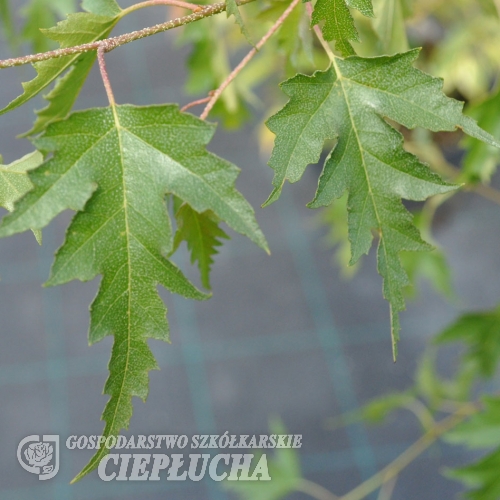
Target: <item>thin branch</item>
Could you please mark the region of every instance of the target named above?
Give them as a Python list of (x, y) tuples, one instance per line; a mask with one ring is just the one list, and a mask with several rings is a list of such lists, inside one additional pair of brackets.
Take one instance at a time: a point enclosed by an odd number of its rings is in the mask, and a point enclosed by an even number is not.
[(211, 99), (212, 95), (211, 94), (213, 93), (210, 93), (210, 95), (204, 98), (199, 99), (191, 102), (187, 104), (180, 109), (181, 112), (184, 112), (190, 108), (198, 105), (206, 103)]
[(97, 54), (100, 71), (103, 82), (107, 95), (110, 105), (113, 106), (115, 105), (115, 101), (114, 96), (109, 78), (106, 67), (104, 54), (106, 53), (106, 42), (101, 42), (101, 43), (97, 51)]
[(390, 500), (392, 496), (396, 483), (397, 479), (397, 475), (391, 479), (383, 484), (380, 490), (377, 500)]
[(424, 429), (428, 429), (432, 427), (436, 423), (434, 419), (432, 414), (425, 404), (423, 404), (419, 399), (415, 398), (403, 406), (413, 413), (416, 417)]
[(461, 406), (456, 412), (437, 423), (433, 428), (428, 430), (425, 434), (387, 466), (377, 473), (340, 498), (340, 500), (361, 500), (381, 486), (394, 478), (433, 443), (441, 436), (459, 424), (466, 418), (476, 413), (480, 408), (479, 404), (468, 403)]
[(208, 103), (200, 116), (201, 119), (206, 119), (209, 113), (222, 93), (238, 74), (279, 28), (301, 0), (293, 0), (292, 2), (269, 30), (256, 45), (234, 69), (222, 83), (214, 92)]
[[(106, 39), (107, 48), (106, 53), (122, 45), (175, 28), (218, 14), (226, 10), (226, 2), (221, 2), (206, 6), (189, 15), (171, 20), (151, 27), (114, 37)], [(0, 60), (0, 69), (28, 64), (61, 57), (74, 54), (89, 52), (98, 49), (102, 41), (97, 41), (80, 45), (51, 51), (14, 58)], [(236, 0), (237, 5), (244, 5), (256, 0)]]
[(339, 497), (335, 495), (320, 485), (311, 481), (302, 478), (295, 488), (296, 491), (304, 493), (313, 498), (317, 500), (339, 500)]
[(147, 0), (140, 3), (131, 6), (123, 10), (121, 14), (123, 16), (140, 9), (152, 6), (158, 6), (162, 5), (169, 6), (175, 6), (191, 10), (194, 12), (203, 9), (203, 5), (194, 4), (180, 0)]

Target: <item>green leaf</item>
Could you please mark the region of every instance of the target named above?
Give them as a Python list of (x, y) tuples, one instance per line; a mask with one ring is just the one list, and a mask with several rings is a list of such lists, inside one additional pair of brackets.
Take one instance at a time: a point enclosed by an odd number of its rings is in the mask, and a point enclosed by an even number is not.
[(374, 0), (374, 8), (375, 16), (373, 22), (374, 29), (380, 40), (383, 51), (389, 54), (406, 51), (409, 49), (404, 20), (404, 7), (401, 0)]
[[(291, 448), (276, 448), (274, 457), (268, 461), (268, 470), (271, 481), (225, 481), (224, 486), (226, 489), (237, 494), (240, 499), (247, 500), (280, 500), (296, 490), (300, 483), (302, 474), (300, 467), (300, 463), (297, 451)], [(270, 427), (271, 434), (286, 434), (287, 431), (281, 420), (272, 420)]]
[(212, 212), (208, 211), (202, 213), (198, 213), (187, 204), (182, 204), (180, 208), (176, 212), (176, 217), (178, 228), (174, 240), (174, 251), (177, 249), (182, 241), (186, 241), (188, 248), (191, 253), (191, 263), (198, 262), (198, 266), (200, 270), (202, 284), (205, 288), (211, 289), (209, 277), (214, 255), (218, 253), (217, 248), (222, 245), (221, 239), (229, 239), (228, 235), (218, 226), (219, 219)]
[[(464, 142), (467, 152), (464, 158), (462, 170), (463, 179), (468, 182), (489, 182), (491, 177), (495, 171), (500, 158), (499, 150), (473, 138), (467, 138)], [(500, 136), (500, 87), (491, 96), (479, 103), (467, 109), (468, 114), (475, 119), (482, 128), (495, 136)]]
[(241, 32), (250, 44), (254, 46), (254, 44), (246, 27), (238, 7), (236, 0), (226, 0), (226, 10), (227, 18), (233, 15), (237, 24), (239, 25)]
[(482, 377), (491, 377), (495, 374), (500, 358), (500, 306), (491, 311), (467, 314), (459, 318), (456, 322), (446, 329), (435, 339), (438, 344), (460, 341), (465, 342), (467, 349), (464, 358), (474, 363)]
[(488, 397), (484, 400), (484, 407), (480, 412), (445, 435), (446, 440), (452, 443), (465, 445), (470, 448), (488, 448), (495, 447), (495, 450), (471, 465), (446, 472), (448, 476), (459, 480), (475, 489), (467, 493), (466, 497), (475, 500), (497, 500), (500, 496), (500, 459), (500, 398)]
[[(90, 70), (96, 57), (96, 51), (87, 53), (70, 55), (33, 64), (38, 74), (33, 80), (23, 84), (24, 93), (0, 111), (3, 114), (22, 105), (31, 99), (57, 79), (55, 88), (47, 97), (49, 105), (39, 113), (39, 117), (29, 134), (39, 133), (45, 126), (54, 121), (65, 117), (73, 105)], [(106, 38), (119, 19), (119, 14), (112, 16), (104, 15), (117, 3), (112, 0), (103, 0), (95, 5), (95, 12), (70, 14), (66, 20), (59, 23), (55, 27), (44, 30), (44, 34), (51, 39), (58, 42), (62, 48), (83, 44)], [(64, 77), (59, 79), (67, 70), (71, 70)]]
[[(314, 58), (312, 33), (310, 26), (309, 18), (305, 10), (305, 4), (301, 3), (294, 8), (273, 38), (276, 42), (277, 46), (279, 52), (284, 54), (287, 59), (287, 63), (295, 70), (304, 66), (304, 60), (314, 67)], [(278, 17), (280, 17), (289, 5), (289, 3), (282, 0), (274, 0), (256, 17), (256, 21), (261, 23), (266, 22), (274, 23)]]
[(495, 0), (479, 0), (479, 4), (481, 8), (486, 15), (494, 17), (499, 20), (499, 13)]
[[(228, 44), (225, 36), (221, 36), (217, 18), (206, 19), (203, 24), (195, 23), (186, 26), (181, 38), (182, 43), (193, 42), (193, 49), (187, 61), (189, 73), (186, 89), (190, 93), (200, 93), (204, 94), (217, 88), (227, 77), (231, 71), (229, 57), (231, 48)], [(216, 104), (210, 115), (222, 116), (224, 125), (230, 128), (237, 127), (248, 118), (248, 113), (238, 89), (242, 75), (236, 81), (229, 85)]]
[(383, 119), (386, 117), (411, 129), (420, 126), (433, 131), (463, 129), (466, 133), (496, 146), (500, 145), (494, 138), (479, 128), (471, 118), (462, 115), (462, 103), (446, 97), (441, 90), (443, 82), (413, 68), (412, 64), (418, 55), (418, 49), (394, 56), (366, 59), (355, 56), (344, 60), (336, 58), (332, 67), (311, 77), (300, 74), (282, 84), (282, 89), (290, 98), (288, 104), (268, 121), (268, 128), (276, 134), (275, 146), (269, 164), (275, 171), (273, 183), (275, 188), (264, 206), (278, 200), (284, 181), (296, 182), (301, 178), (308, 164), (318, 162), (325, 140), (337, 139), (337, 143), (325, 164), (315, 198), (308, 206), (315, 208), (328, 205), (348, 190), (349, 236), (353, 263), (370, 250), (374, 229), (379, 236), (378, 269), (384, 280), (383, 289), (385, 298), (390, 302), (393, 348), (395, 356), (400, 327), (398, 313), (405, 308), (403, 288), (410, 283), (399, 259), (400, 251), (427, 251), (430, 246), (422, 240), (410, 214), (401, 203), (401, 198), (418, 201), (439, 193), (450, 191), (455, 187), (444, 182), (416, 157), (404, 150), (402, 136)]
[[(14, 213), (5, 218), (0, 228), (0, 237), (26, 230), (30, 227), (41, 228), (62, 211), (69, 208), (79, 211), (70, 225), (64, 245), (59, 249), (47, 285), (57, 285), (75, 279), (86, 281), (101, 273), (103, 277), (98, 294), (91, 307), (90, 344), (94, 343), (111, 334), (115, 338), (105, 391), (110, 397), (103, 414), (105, 435), (117, 435), (122, 428), (127, 428), (132, 414), (132, 395), (146, 399), (148, 388), (148, 371), (157, 367), (147, 343), (148, 338), (168, 340), (168, 324), (165, 319), (166, 310), (156, 291), (158, 282), (172, 292), (189, 298), (202, 299), (209, 297), (198, 291), (165, 256), (171, 251), (173, 241), (170, 221), (164, 199), (166, 193), (172, 193), (183, 200), (199, 213), (211, 210), (231, 227), (267, 250), (267, 244), (255, 220), (252, 208), (234, 187), (238, 168), (204, 150), (216, 128), (188, 114), (181, 113), (176, 105), (154, 106), (140, 108), (127, 105), (114, 108), (93, 109), (72, 114), (67, 120), (51, 124), (44, 135), (34, 141), (41, 150), (55, 152), (53, 157), (29, 175), (35, 187), (16, 205)], [(107, 450), (101, 448), (75, 480), (79, 479), (95, 468)]]
[[(0, 165), (0, 205), (10, 211), (14, 210), (14, 203), (34, 187), (30, 180), (27, 172), (39, 166), (43, 161), (43, 156), (39, 151), (35, 151), (8, 165)], [(32, 231), (39, 244), (43, 243), (41, 230), (37, 229)]]
[(446, 435), (446, 441), (456, 444), (458, 443), (465, 445), (469, 448), (487, 448), (500, 446), (500, 398), (490, 397), (483, 398), (484, 408), (468, 420), (462, 423)]
[(359, 41), (359, 36), (354, 23), (349, 7), (357, 9), (364, 15), (372, 18), (374, 14), (371, 0), (317, 0), (312, 14), (311, 23), (314, 26), (324, 20), (325, 22), (322, 28), (322, 33), (325, 39), (329, 41), (335, 40), (337, 49), (345, 56), (353, 55), (354, 51), (348, 40)]
[(415, 399), (415, 395), (408, 391), (409, 392), (392, 393), (385, 395), (370, 402), (361, 408), (360, 412), (363, 419), (372, 423), (381, 423), (385, 421), (388, 416), (396, 410), (408, 407)]
[(17, 39), (15, 30), (15, 26), (9, 2), (9, 0), (0, 0), (0, 21), (3, 27), (6, 41), (11, 45), (11, 48), (15, 50), (17, 47)]
[(388, 418), (390, 414), (397, 410), (410, 407), (415, 401), (416, 397), (413, 390), (411, 389), (404, 392), (399, 392), (389, 393), (377, 398), (373, 399), (363, 406), (352, 411), (340, 415), (340, 416), (328, 419), (326, 427), (330, 430), (334, 430), (365, 421), (371, 424), (378, 424), (382, 423)]
[(335, 248), (334, 259), (339, 266), (343, 276), (350, 279), (357, 271), (359, 267), (358, 263), (350, 265), (350, 245), (348, 237), (348, 227), (346, 214), (347, 208), (347, 193), (340, 198), (333, 201), (331, 205), (321, 212), (320, 217), (320, 222), (326, 226), (328, 230), (326, 241), (329, 246)]
[(21, 11), (26, 20), (25, 24), (22, 31), (22, 37), (26, 40), (30, 41), (35, 52), (43, 52), (49, 50), (50, 46), (49, 41), (43, 34), (43, 29), (48, 28), (54, 25), (58, 19), (75, 10), (75, 0), (31, 0)]
[(120, 15), (122, 11), (118, 4), (115, 0), (83, 0), (81, 5), (83, 9), (89, 12), (102, 16), (112, 17), (116, 17)]
[(415, 297), (417, 289), (417, 279), (421, 276), (426, 278), (431, 284), (435, 290), (450, 299), (455, 297), (452, 282), (451, 272), (444, 254), (440, 248), (436, 247), (431, 252), (402, 252), (400, 256), (404, 268), (412, 285), (406, 292), (409, 297)]
[(475, 489), (466, 493), (466, 498), (473, 500), (498, 500), (500, 497), (500, 477), (498, 473), (500, 469), (500, 449), (497, 450), (475, 463), (466, 467), (445, 471), (448, 477), (460, 480), (468, 486)]
[(431, 408), (438, 408), (442, 401), (446, 396), (446, 391), (444, 382), (439, 376), (436, 369), (436, 359), (437, 353), (435, 349), (427, 350), (419, 361), (415, 375), (415, 389), (418, 395), (427, 400), (428, 404)]

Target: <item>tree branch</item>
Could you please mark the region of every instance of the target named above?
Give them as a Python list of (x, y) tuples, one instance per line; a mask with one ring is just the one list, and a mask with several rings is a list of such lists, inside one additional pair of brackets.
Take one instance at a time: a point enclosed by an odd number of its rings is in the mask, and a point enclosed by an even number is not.
[(406, 467), (422, 453), (441, 436), (459, 424), (466, 418), (476, 413), (480, 408), (480, 404), (470, 403), (466, 403), (459, 408), (456, 412), (440, 421), (430, 429), (419, 439), (402, 453), (392, 462), (380, 471), (339, 499), (342, 500), (361, 500), (381, 486), (394, 478)]
[(107, 94), (108, 100), (111, 106), (115, 106), (115, 101), (114, 96), (109, 78), (106, 67), (104, 55), (106, 51), (106, 42), (101, 42), (98, 48), (97, 53), (98, 61), (101, 75), (105, 89)]
[(292, 11), (301, 0), (293, 0), (292, 2), (269, 30), (256, 45), (234, 69), (222, 83), (214, 92), (208, 103), (200, 116), (201, 119), (206, 119), (209, 113), (222, 93), (227, 87), (260, 49), (278, 29), (283, 23)]
[(296, 486), (295, 490), (299, 492), (305, 493), (309, 496), (317, 500), (339, 500), (339, 497), (335, 495), (328, 490), (324, 488), (320, 485), (316, 483), (310, 481), (306, 479), (301, 479), (297, 486)]
[(206, 103), (211, 99), (212, 93), (212, 91), (207, 97), (196, 100), (189, 103), (184, 106), (180, 109), (181, 112), (185, 112), (186, 111), (190, 108), (198, 105)]
[(201, 10), (205, 7), (202, 5), (189, 3), (181, 0), (147, 0), (140, 3), (131, 6), (123, 10), (121, 15), (126, 15), (137, 10), (148, 7), (153, 6), (158, 6), (162, 5), (169, 6), (175, 6), (195, 11)]
[[(171, 20), (151, 27), (114, 37), (106, 39), (106, 53), (122, 45), (175, 28), (218, 14), (226, 10), (226, 2), (221, 2), (206, 6), (189, 15)], [(61, 57), (69, 55), (97, 50), (103, 41), (94, 42), (66, 48), (14, 58), (0, 60), (0, 69), (24, 65), (27, 64)], [(237, 5), (243, 5), (256, 0), (236, 0)]]

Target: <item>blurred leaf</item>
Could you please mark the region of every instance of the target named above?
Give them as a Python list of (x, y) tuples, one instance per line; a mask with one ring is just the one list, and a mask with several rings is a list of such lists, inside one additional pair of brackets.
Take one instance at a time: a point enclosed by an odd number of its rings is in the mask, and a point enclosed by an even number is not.
[[(500, 32), (498, 19), (483, 15), (477, 7), (477, 2), (467, 2), (471, 8), (470, 12), (463, 12), (457, 20), (444, 20), (443, 40), (435, 40), (429, 63), (425, 70), (444, 79), (444, 89), (446, 93), (458, 92), (469, 100), (473, 101), (483, 96), (491, 87), (492, 81), (496, 80), (500, 65), (500, 52), (497, 48), (500, 44)], [(455, 63), (460, 60), (460, 64)]]
[[(211, 18), (202, 23), (195, 23), (186, 26), (180, 40), (182, 44), (193, 42), (192, 51), (187, 60), (188, 75), (186, 90), (192, 94), (205, 94), (219, 87), (229, 74), (231, 70), (229, 58), (230, 53), (227, 41), (227, 22), (223, 26), (217, 18)], [(238, 91), (238, 87), (241, 83), (240, 79), (228, 86), (212, 110), (211, 116), (220, 116), (226, 128), (236, 128), (249, 118), (249, 114), (241, 95)], [(231, 51), (239, 48), (241, 42), (236, 42)]]
[(373, 423), (381, 423), (387, 418), (389, 414), (398, 409), (406, 408), (415, 399), (415, 395), (410, 390), (405, 392), (388, 394), (374, 400), (365, 405), (361, 410), (362, 418)]
[(374, 15), (373, 23), (375, 31), (380, 39), (382, 50), (385, 53), (390, 54), (407, 51), (409, 48), (405, 27), (404, 7), (403, 6), (404, 0), (373, 0), (374, 4)]
[[(500, 159), (500, 153), (498, 149), (490, 147), (482, 142), (472, 138), (466, 137), (463, 143), (467, 151), (463, 161), (462, 174), (461, 180), (468, 182), (489, 182), (497, 166)], [(477, 120), (479, 126), (496, 137), (500, 137), (500, 87), (486, 99), (475, 105), (467, 108), (467, 114)]]
[(320, 214), (320, 222), (326, 226), (328, 230), (326, 241), (330, 246), (335, 248), (334, 258), (339, 266), (342, 273), (345, 277), (351, 277), (356, 273), (359, 268), (359, 261), (355, 263), (351, 264), (351, 256), (350, 243), (348, 237), (348, 226), (346, 214), (347, 212), (347, 194), (344, 194), (343, 196), (333, 201), (331, 205), (325, 208)]
[(436, 351), (426, 351), (419, 361), (415, 376), (415, 386), (418, 394), (427, 400), (430, 407), (435, 408), (439, 406), (446, 393), (445, 388), (441, 380), (436, 371), (435, 361), (436, 359)]
[(228, 18), (233, 15), (237, 24), (239, 25), (241, 32), (250, 44), (255, 45), (251, 39), (250, 35), (241, 15), (239, 8), (235, 0), (226, 0), (226, 13)]
[(41, 29), (50, 28), (56, 23), (57, 19), (61, 19), (66, 15), (75, 11), (75, 0), (31, 0), (21, 11), (26, 20), (25, 24), (22, 31), (22, 37), (26, 40), (30, 41), (35, 52), (43, 52), (50, 49), (49, 39), (42, 33)]
[(418, 395), (427, 400), (428, 406), (432, 409), (438, 410), (444, 401), (463, 402), (467, 400), (471, 397), (471, 391), (473, 384), (477, 378), (477, 370), (475, 366), (467, 361), (463, 362), (458, 365), (456, 373), (449, 379), (441, 377), (437, 372), (437, 352), (432, 349), (428, 349), (419, 361), (416, 372), (415, 379), (415, 387)]
[(484, 312), (466, 314), (461, 317), (453, 324), (442, 332), (436, 339), (436, 343), (440, 344), (458, 341), (463, 341), (466, 345), (466, 353), (464, 357), (475, 365), (479, 373), (484, 377), (491, 377), (495, 374), (500, 357), (500, 306), (493, 310)]
[(432, 285), (435, 290), (448, 298), (453, 298), (455, 296), (452, 284), (451, 273), (448, 263), (444, 254), (439, 247), (435, 247), (434, 249), (428, 252), (402, 252), (400, 258), (403, 266), (408, 275), (411, 285), (404, 291), (408, 297), (415, 297), (417, 290), (417, 281), (419, 277), (425, 277)]
[(466, 497), (475, 500), (498, 500), (500, 496), (500, 449), (497, 449), (500, 445), (500, 398), (485, 397), (483, 410), (447, 434), (444, 438), (451, 443), (464, 445), (470, 448), (486, 448), (497, 447), (494, 451), (471, 465), (447, 471), (447, 476), (460, 480), (470, 487), (475, 488), (471, 491), (467, 492)]
[[(268, 468), (271, 481), (224, 481), (224, 487), (231, 492), (235, 493), (238, 497), (244, 500), (279, 500), (283, 498), (294, 491), (301, 480), (301, 474), (299, 457), (296, 449), (286, 448), (275, 448), (273, 457), (268, 459)], [(288, 434), (281, 420), (272, 420), (270, 427), (270, 434)]]
[(403, 409), (408, 409), (416, 399), (415, 392), (412, 387), (412, 389), (402, 392), (389, 393), (373, 399), (366, 404), (359, 408), (336, 417), (328, 419), (327, 428), (331, 430), (337, 429), (363, 421), (373, 424), (379, 424), (384, 423), (387, 418), (396, 410)]
[(498, 472), (500, 469), (500, 449), (498, 449), (470, 466), (446, 471), (447, 476), (461, 481), (470, 487), (475, 489), (466, 493), (465, 497), (471, 500), (498, 500), (500, 497), (500, 475)]
[(479, 0), (478, 2), (481, 8), (483, 9), (484, 13), (488, 15), (496, 18), (499, 19), (499, 14), (498, 9), (495, 3), (495, 0)]
[[(314, 65), (313, 42), (312, 31), (309, 26), (308, 17), (305, 11), (305, 4), (301, 3), (293, 10), (284, 22), (282, 26), (275, 36), (278, 50), (281, 53), (287, 58), (287, 62), (292, 68), (296, 70), (300, 69), (303, 59)], [(281, 0), (274, 0), (257, 16), (260, 21), (267, 21), (274, 22), (285, 10), (289, 6), (288, 2)]]
[(496, 397), (485, 397), (483, 400), (485, 408), (451, 431), (446, 436), (447, 442), (463, 444), (469, 448), (488, 448), (500, 446), (500, 398)]
[(6, 40), (11, 46), (11, 48), (15, 50), (17, 47), (17, 36), (16, 36), (14, 20), (13, 18), (9, 0), (0, 0), (0, 21), (3, 27), (5, 35)]

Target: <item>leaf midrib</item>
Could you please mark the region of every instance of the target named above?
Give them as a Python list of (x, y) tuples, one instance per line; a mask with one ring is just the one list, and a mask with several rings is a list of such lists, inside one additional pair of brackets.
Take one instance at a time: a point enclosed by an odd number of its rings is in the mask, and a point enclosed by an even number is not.
[[(125, 381), (127, 377), (130, 359), (131, 341), (131, 296), (132, 270), (130, 252), (130, 232), (128, 216), (128, 210), (127, 195), (125, 179), (125, 170), (122, 138), (121, 133), (122, 128), (119, 120), (117, 106), (112, 104), (113, 115), (117, 132), (120, 155), (120, 163), (122, 172), (123, 206), (125, 222), (125, 229), (127, 253), (128, 279), (128, 285), (127, 289), (128, 293), (127, 322), (127, 348), (125, 365), (122, 376), (122, 383), (117, 397), (117, 401), (112, 418), (108, 423), (110, 430), (111, 434), (114, 428), (114, 424), (121, 405), (121, 402), (124, 391)], [(111, 400), (113, 399), (113, 394), (110, 394)], [(111, 363), (110, 370), (111, 372)]]
[(378, 225), (378, 229), (380, 233), (380, 239), (383, 240), (382, 222), (378, 213), (372, 188), (369, 174), (365, 159), (364, 153), (365, 151), (362, 145), (356, 126), (351, 108), (351, 104), (348, 97), (348, 93), (345, 88), (343, 82), (344, 78), (339, 68), (335, 64), (335, 69), (337, 73), (337, 77), (342, 89), (347, 108), (352, 129), (354, 132), (362, 160), (362, 164), (368, 188), (368, 193), (371, 199)]

